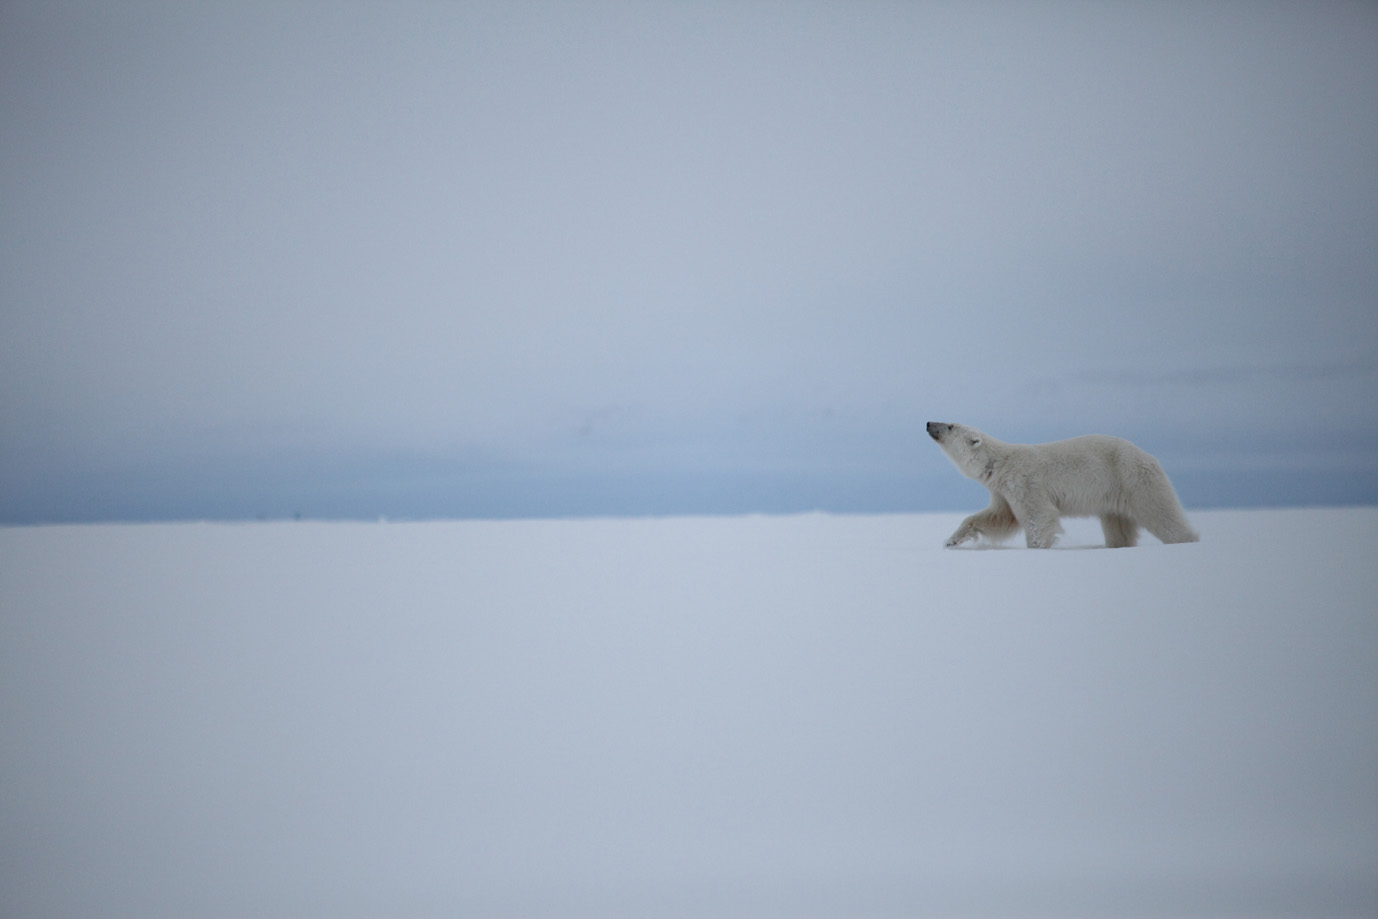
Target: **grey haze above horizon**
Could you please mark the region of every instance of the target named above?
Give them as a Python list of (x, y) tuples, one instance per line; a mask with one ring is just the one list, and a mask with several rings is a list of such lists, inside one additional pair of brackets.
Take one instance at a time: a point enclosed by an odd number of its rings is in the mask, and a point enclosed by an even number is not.
[(1098, 432), (1124, 435), (1160, 457), (1188, 506), (1378, 503), (1378, 8), (1372, 4), (780, 3), (12, 3), (0, 10), (0, 522), (278, 516), (489, 516), (953, 509), (980, 505), (983, 489), (961, 479), (923, 434), (924, 420), (962, 421), (1014, 442)]

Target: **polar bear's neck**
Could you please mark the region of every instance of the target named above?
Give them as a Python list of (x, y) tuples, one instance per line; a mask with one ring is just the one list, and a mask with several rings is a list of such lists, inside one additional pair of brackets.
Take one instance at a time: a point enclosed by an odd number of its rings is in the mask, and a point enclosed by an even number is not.
[(983, 445), (985, 460), (982, 468), (975, 471), (977, 480), (989, 485), (998, 477), (1000, 469), (1008, 455), (1014, 450), (1015, 446), (986, 436)]

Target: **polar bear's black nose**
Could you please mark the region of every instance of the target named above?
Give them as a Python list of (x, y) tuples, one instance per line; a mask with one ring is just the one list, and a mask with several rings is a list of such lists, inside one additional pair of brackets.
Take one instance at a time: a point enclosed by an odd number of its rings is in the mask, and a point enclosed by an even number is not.
[(942, 434), (951, 428), (950, 424), (929, 421), (926, 426), (927, 432), (932, 439), (939, 440)]

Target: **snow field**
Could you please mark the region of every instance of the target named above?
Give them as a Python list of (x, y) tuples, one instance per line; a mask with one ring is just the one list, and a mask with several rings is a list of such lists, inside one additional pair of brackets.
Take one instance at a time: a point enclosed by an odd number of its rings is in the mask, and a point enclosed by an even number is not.
[(1192, 512), (1202, 543), (1103, 551), (1095, 522), (1073, 522), (1060, 551), (941, 549), (963, 514), (494, 522), (198, 524), (0, 528), (0, 915), (15, 916), (341, 917), (346, 916), (1373, 916), (1378, 904), (1378, 508)]

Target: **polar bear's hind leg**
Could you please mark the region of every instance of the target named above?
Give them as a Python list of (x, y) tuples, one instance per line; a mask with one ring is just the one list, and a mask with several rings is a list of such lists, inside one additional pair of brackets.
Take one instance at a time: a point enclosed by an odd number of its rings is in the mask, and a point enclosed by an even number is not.
[(1138, 526), (1133, 519), (1122, 514), (1114, 513), (1106, 513), (1099, 518), (1108, 548), (1134, 547), (1137, 543), (1138, 533)]

